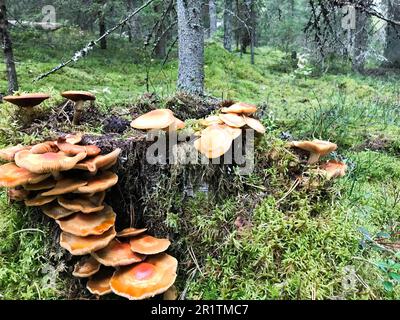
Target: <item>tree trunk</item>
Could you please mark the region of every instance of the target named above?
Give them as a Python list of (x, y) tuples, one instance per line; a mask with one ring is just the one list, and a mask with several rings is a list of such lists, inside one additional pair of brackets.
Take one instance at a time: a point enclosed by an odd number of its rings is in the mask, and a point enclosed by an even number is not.
[(354, 32), (352, 56), (352, 67), (353, 71), (363, 73), (366, 59), (366, 55), (368, 48), (368, 36), (369, 16), (365, 13), (360, 10), (356, 10), (356, 29), (352, 32)]
[[(104, 14), (101, 11), (99, 19), (99, 34), (100, 36), (104, 35), (106, 31), (105, 20)], [(100, 44), (101, 49), (107, 49), (107, 40), (105, 37), (101, 39)]]
[(251, 60), (251, 64), (255, 65), (255, 51), (256, 31), (256, 19), (255, 4), (255, 0), (247, 0), (247, 6), (249, 11), (250, 33), (250, 40)]
[[(166, 53), (166, 40), (164, 35), (163, 37), (164, 27), (163, 22), (160, 22), (159, 26), (157, 28), (155, 36), (156, 44), (155, 43), (154, 53), (157, 58), (161, 58), (165, 57)], [(155, 14), (156, 13), (161, 15), (163, 10), (162, 11), (162, 6), (158, 4), (157, 3), (154, 7)]]
[(217, 11), (216, 0), (209, 0), (209, 11), (210, 27), (209, 31), (210, 33), (210, 37), (212, 37), (215, 33), (217, 30)]
[(8, 30), (8, 25), (6, 11), (5, 0), (0, 0), (0, 40), (3, 48), (6, 68), (7, 77), (8, 81), (8, 93), (11, 94), (19, 89), (14, 59), (11, 39)]
[[(386, 32), (387, 32), (386, 41), (385, 56), (387, 60), (387, 66), (393, 67), (400, 68), (400, 26), (395, 26), (388, 24)], [(400, 21), (400, 0), (388, 0), (388, 12), (389, 18), (394, 19), (392, 20)]]
[[(140, 15), (135, 15), (128, 21), (129, 37), (129, 41), (131, 42), (135, 42), (142, 41), (142, 35), (140, 25)], [(129, 13), (131, 12), (138, 7), (139, 7), (142, 1), (140, 0), (127, 0), (127, 8)]]
[(202, 95), (204, 88), (204, 34), (201, 22), (202, 18), (201, 12), (202, 6), (201, 1), (193, 0), (177, 0), (178, 27), (179, 47), (179, 53), (178, 90), (192, 94), (197, 94)]
[(232, 19), (233, 5), (233, 1), (231, 0), (225, 0), (224, 9), (224, 48), (229, 51), (232, 51)]

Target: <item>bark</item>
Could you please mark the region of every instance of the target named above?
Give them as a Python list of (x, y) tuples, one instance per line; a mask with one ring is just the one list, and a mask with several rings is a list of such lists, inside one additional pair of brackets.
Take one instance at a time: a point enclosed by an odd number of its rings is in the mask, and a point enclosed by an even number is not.
[(178, 82), (177, 86), (178, 90), (192, 94), (202, 95), (204, 88), (204, 34), (201, 21), (202, 19), (202, 6), (201, 1), (193, 0), (177, 0), (178, 27), (179, 47), (179, 61)]
[(209, 13), (210, 27), (209, 32), (211, 38), (215, 33), (217, 30), (217, 11), (216, 0), (209, 0)]
[[(166, 53), (166, 39), (164, 34), (163, 36), (164, 30), (164, 22), (161, 21), (159, 26), (158, 26), (156, 31), (155, 38), (157, 42), (155, 47), (154, 49), (154, 53), (157, 58), (161, 58), (165, 57)], [(154, 11), (159, 14), (161, 15), (163, 10), (162, 6), (158, 4), (157, 3), (154, 7)]]
[(249, 29), (250, 35), (250, 39), (251, 59), (251, 64), (255, 64), (255, 51), (256, 31), (256, 19), (255, 4), (255, 0), (247, 0), (247, 6), (249, 11), (249, 15), (250, 31)]
[(352, 59), (352, 67), (353, 71), (363, 73), (364, 69), (368, 47), (368, 36), (369, 16), (364, 12), (357, 10), (356, 13), (356, 30), (354, 30), (353, 46)]
[(6, 69), (8, 84), (8, 93), (11, 94), (19, 89), (14, 59), (12, 46), (12, 42), (8, 30), (8, 25), (6, 11), (5, 0), (0, 0), (0, 41), (3, 48), (5, 61)]
[[(400, 68), (400, 26), (395, 26), (388, 24), (386, 32), (387, 33), (386, 40), (385, 56), (388, 61), (387, 62), (388, 66), (393, 67)], [(389, 18), (396, 21), (400, 21), (400, 0), (388, 0), (388, 12)]]
[(225, 0), (224, 9), (224, 48), (229, 51), (232, 51), (232, 19), (233, 5), (233, 1), (231, 0)]
[[(99, 14), (99, 35), (100, 37), (105, 34), (106, 30), (105, 19), (104, 13), (101, 11)], [(107, 40), (105, 37), (101, 39), (100, 44), (101, 49), (107, 49)]]
[[(135, 15), (130, 19), (128, 23), (129, 35), (129, 41), (137, 42), (142, 40), (142, 32), (140, 26), (140, 19), (139, 15)], [(127, 6), (128, 12), (132, 12), (134, 9), (140, 6), (142, 1), (140, 0), (127, 0)]]

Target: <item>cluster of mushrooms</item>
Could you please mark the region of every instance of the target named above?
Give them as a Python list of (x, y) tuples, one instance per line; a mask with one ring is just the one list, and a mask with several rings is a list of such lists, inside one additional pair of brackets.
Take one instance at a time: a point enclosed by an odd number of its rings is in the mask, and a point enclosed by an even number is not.
[[(312, 165), (318, 164), (320, 157), (326, 156), (332, 152), (336, 151), (338, 146), (334, 143), (328, 141), (318, 140), (316, 139), (312, 141), (294, 141), (290, 142), (288, 146), (292, 148), (297, 148), (307, 152), (309, 152), (309, 158), (307, 164)], [(343, 162), (335, 160), (330, 160), (321, 164), (316, 168), (311, 169), (308, 174), (315, 175), (319, 175), (324, 177), (327, 181), (337, 178), (344, 177), (347, 169), (347, 165)], [(307, 183), (308, 179), (305, 179)]]
[[(224, 155), (231, 148), (233, 140), (239, 137), (242, 133), (242, 129), (247, 127), (252, 129), (258, 133), (263, 134), (267, 131), (260, 121), (251, 116), (257, 112), (257, 106), (243, 102), (236, 102), (230, 106), (220, 109), (217, 115), (212, 115), (197, 122), (204, 128), (200, 131), (194, 134), (200, 137), (194, 141), (194, 146), (198, 151), (209, 159), (218, 158)], [(162, 130), (166, 131), (175, 130), (180, 130), (185, 128), (185, 123), (179, 119), (175, 117), (173, 112), (168, 109), (157, 109), (140, 116), (131, 122), (131, 127), (141, 130)], [(317, 140), (311, 141), (294, 141), (288, 144), (288, 148), (297, 148), (309, 152), (308, 165), (316, 165), (321, 157), (327, 155), (337, 150), (337, 145), (329, 141)], [(328, 180), (344, 176), (348, 167), (345, 163), (335, 160), (330, 160), (307, 172), (316, 175), (322, 175)]]
[[(25, 119), (24, 123), (29, 124), (33, 120), (34, 114), (34, 110), (33, 108), (39, 105), (44, 101), (50, 98), (50, 95), (45, 93), (27, 93), (29, 94), (24, 94), (8, 96), (3, 97), (3, 100), (17, 106), (21, 109), (19, 113), (20, 115), (24, 115)], [(87, 101), (93, 101), (97, 98), (91, 93), (86, 91), (66, 91), (61, 93), (61, 96), (69, 100), (74, 102), (74, 108), (73, 125), (79, 125), (81, 115), (84, 108), (84, 103)]]
[(127, 228), (117, 233), (115, 229), (116, 214), (111, 207), (104, 202), (106, 192), (118, 182), (118, 176), (109, 169), (117, 162), (121, 150), (117, 149), (107, 154), (101, 154), (101, 149), (94, 145), (80, 145), (82, 135), (67, 135), (54, 141), (48, 141), (32, 146), (17, 145), (0, 150), (0, 159), (8, 162), (0, 167), (0, 186), (8, 188), (9, 199), (16, 201), (23, 201), (27, 207), (39, 207), (44, 214), (55, 220), (61, 229), (60, 245), (75, 256), (83, 256), (74, 268), (73, 275), (80, 278), (88, 278), (87, 289), (93, 294), (100, 296), (112, 293), (134, 300), (143, 299), (165, 292), (172, 286), (176, 279), (177, 259), (163, 252), (171, 245), (169, 239), (159, 239), (146, 234), (146, 229)]
[[(226, 108), (222, 108), (219, 115), (213, 115), (199, 121), (199, 124), (204, 128), (195, 134), (200, 137), (194, 143), (195, 148), (202, 154), (210, 159), (218, 158), (225, 154), (231, 147), (234, 140), (242, 134), (242, 128), (247, 126), (259, 133), (263, 134), (266, 130), (260, 121), (250, 116), (257, 111), (257, 107), (248, 103), (238, 102)], [(185, 128), (185, 123), (175, 117), (172, 111), (168, 109), (159, 109), (147, 113), (135, 119), (131, 124), (132, 128), (143, 130), (177, 130)]]

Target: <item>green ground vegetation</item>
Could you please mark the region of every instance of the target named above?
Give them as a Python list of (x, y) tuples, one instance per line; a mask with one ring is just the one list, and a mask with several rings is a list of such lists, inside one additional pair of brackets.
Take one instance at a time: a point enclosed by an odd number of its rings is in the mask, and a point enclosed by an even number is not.
[[(295, 71), (285, 53), (267, 48), (257, 48), (256, 65), (250, 65), (248, 56), (225, 52), (218, 43), (210, 42), (206, 48), (206, 89), (209, 95), (252, 102), (262, 105), (264, 122), (270, 129), (258, 144), (257, 155), (258, 170), (250, 176), (239, 178), (246, 187), (236, 196), (218, 200), (199, 193), (183, 207), (184, 221), (173, 212), (166, 211), (166, 225), (182, 235), (177, 246), (190, 263), (183, 267), (178, 285), (187, 298), (218, 299), (400, 299), (400, 255), (394, 246), (398, 242), (400, 214), (400, 78), (395, 76), (378, 77), (355, 75), (345, 69), (321, 75), (307, 75)], [(91, 36), (72, 30), (62, 30), (46, 34), (34, 31), (13, 34), (21, 91), (47, 91), (55, 96), (44, 104), (44, 109), (62, 101), (58, 91), (70, 89), (92, 90), (98, 96), (98, 105), (105, 110), (123, 109), (135, 103), (141, 94), (149, 90), (164, 98), (174, 94), (178, 63), (173, 58), (166, 63), (149, 58), (127, 41), (117, 37), (110, 39), (108, 50), (96, 49), (85, 59), (37, 83), (31, 82), (35, 76), (50, 69), (85, 44)], [(29, 210), (8, 203), (5, 193), (0, 193), (0, 298), (19, 299), (66, 298), (67, 277), (63, 265), (54, 262), (58, 253), (47, 236), (50, 227), (33, 217)], [(344, 161), (350, 166), (347, 176), (321, 189), (296, 188), (288, 193), (294, 180), (288, 175), (292, 154), (286, 148), (282, 137), (288, 135), (296, 139), (322, 138), (332, 140), (339, 145), (338, 153), (331, 155)], [(0, 121), (1, 145), (10, 144), (9, 110), (3, 107)], [(36, 138), (16, 133), (14, 140), (29, 142)], [(2, 75), (0, 88), (6, 88), (6, 80)], [(234, 223), (238, 218), (244, 219), (241, 227)], [(4, 65), (0, 65), (0, 73), (4, 75)]]

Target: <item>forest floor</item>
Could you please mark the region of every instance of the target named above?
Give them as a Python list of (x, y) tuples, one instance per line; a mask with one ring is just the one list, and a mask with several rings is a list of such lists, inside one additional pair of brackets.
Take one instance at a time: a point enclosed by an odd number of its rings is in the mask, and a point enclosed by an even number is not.
[[(209, 201), (201, 194), (197, 195), (186, 205), (192, 212), (185, 225), (190, 225), (190, 233), (182, 233), (182, 240), (195, 256), (198, 263), (189, 272), (180, 274), (180, 288), (185, 288), (186, 298), (217, 299), (400, 299), (400, 260), (400, 226), (400, 77), (395, 75), (368, 77), (353, 74), (347, 70), (334, 70), (321, 76), (301, 76), (294, 72), (286, 55), (278, 50), (258, 48), (254, 67), (249, 62), (249, 57), (227, 52), (211, 41), (206, 48), (206, 89), (208, 94), (220, 98), (241, 100), (258, 104), (262, 110), (263, 122), (269, 129), (257, 147), (259, 170), (252, 175), (241, 179), (241, 183), (256, 187), (252, 190), (217, 201)], [(44, 109), (62, 102), (59, 91), (71, 89), (91, 90), (98, 98), (97, 104), (102, 111), (123, 114), (146, 91), (155, 92), (163, 101), (174, 94), (178, 63), (174, 60), (161, 67), (162, 63), (137, 54), (126, 40), (110, 39), (108, 50), (95, 49), (87, 58), (37, 83), (32, 83), (33, 78), (68, 58), (88, 40), (88, 35), (61, 30), (47, 35), (39, 32), (13, 33), (17, 68), (22, 91), (50, 92), (54, 97), (43, 104)], [(14, 299), (67, 298), (71, 279), (65, 276), (65, 264), (56, 261), (61, 254), (48, 237), (49, 224), (39, 225), (29, 210), (8, 203), (5, 192), (0, 192), (0, 298)], [(339, 147), (336, 155), (350, 166), (347, 176), (322, 190), (294, 189), (290, 193), (291, 181), (285, 177), (290, 159), (284, 146), (286, 137), (298, 139), (320, 138), (336, 142)], [(0, 108), (0, 143), (5, 146), (17, 142), (29, 143), (38, 138), (15, 132), (10, 136), (10, 115), (6, 109)], [(167, 212), (166, 223), (178, 233), (187, 229), (173, 213)], [(261, 166), (273, 152), (275, 160)], [(239, 216), (244, 223), (238, 228), (235, 224)], [(0, 87), (5, 88), (7, 83), (2, 75)], [(0, 65), (0, 73), (4, 76), (4, 65)], [(269, 192), (260, 192), (267, 184)]]

